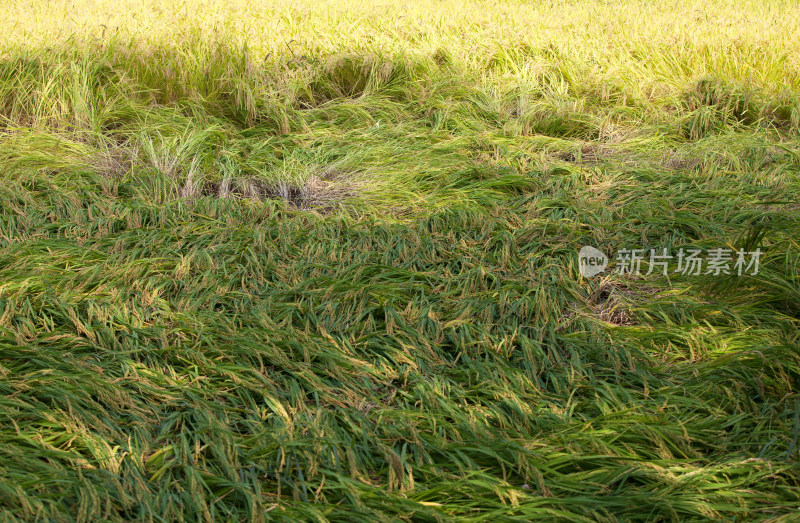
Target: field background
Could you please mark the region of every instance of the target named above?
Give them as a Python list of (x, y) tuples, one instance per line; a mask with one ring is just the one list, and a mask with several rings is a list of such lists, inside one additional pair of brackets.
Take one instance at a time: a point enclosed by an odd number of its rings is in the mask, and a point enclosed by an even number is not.
[[(13, 1), (3, 3), (0, 30), (0, 512), (7, 521), (396, 521), (575, 521), (794, 520), (800, 507), (800, 213), (800, 3), (793, 1), (696, 2), (465, 2)], [(755, 276), (578, 274), (577, 252), (585, 244), (612, 254), (622, 248), (759, 248), (765, 252)]]

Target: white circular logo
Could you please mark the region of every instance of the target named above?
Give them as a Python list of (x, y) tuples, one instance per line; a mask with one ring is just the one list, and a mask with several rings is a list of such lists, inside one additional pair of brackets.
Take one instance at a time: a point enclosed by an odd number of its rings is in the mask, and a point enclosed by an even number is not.
[(596, 248), (591, 246), (583, 246), (579, 252), (579, 270), (581, 275), (585, 277), (591, 277), (596, 275), (604, 270), (608, 263), (608, 257), (602, 252)]

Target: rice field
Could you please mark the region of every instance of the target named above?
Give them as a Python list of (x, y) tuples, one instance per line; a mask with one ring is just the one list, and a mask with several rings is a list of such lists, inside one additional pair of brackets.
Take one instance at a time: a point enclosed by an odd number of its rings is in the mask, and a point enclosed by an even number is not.
[[(797, 1), (444, 1), (376, 2), (197, 0), (8, 0), (0, 20), (0, 520), (12, 522), (467, 521), (797, 521), (800, 517), (800, 10)], [(609, 257), (606, 269), (590, 278), (578, 253), (588, 245)], [(705, 254), (703, 270), (685, 270), (689, 251)], [(637, 272), (621, 253), (644, 252)], [(675, 254), (662, 269), (646, 253)], [(730, 254), (714, 271), (708, 256)]]

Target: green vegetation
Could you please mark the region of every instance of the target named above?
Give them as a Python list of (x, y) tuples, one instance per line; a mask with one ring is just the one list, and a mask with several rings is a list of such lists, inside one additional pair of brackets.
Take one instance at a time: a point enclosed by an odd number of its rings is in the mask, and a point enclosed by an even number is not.
[[(791, 520), (800, 508), (800, 63), (800, 8), (793, 2), (693, 3), (683, 11), (661, 2), (448, 2), (361, 7), (322, 2), (291, 4), (140, 2), (12, 2), (0, 46), (0, 513), (7, 521), (449, 521), (578, 521)], [(612, 254), (623, 248), (760, 248), (764, 253), (756, 275), (605, 274), (586, 280), (578, 272), (578, 250), (586, 244)]]

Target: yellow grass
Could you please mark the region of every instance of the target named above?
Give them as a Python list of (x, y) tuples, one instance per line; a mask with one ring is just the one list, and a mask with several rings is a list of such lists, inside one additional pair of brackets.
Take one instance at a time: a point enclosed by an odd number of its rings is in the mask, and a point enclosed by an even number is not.
[[(445, 48), (463, 62), (479, 63), (491, 56), (516, 53), (522, 49), (550, 47), (566, 60), (579, 58), (608, 73), (627, 77), (632, 86), (655, 90), (661, 82), (669, 83), (714, 72), (722, 76), (777, 90), (800, 87), (800, 3), (793, 1), (579, 1), (516, 2), (468, 1), (345, 2), (326, 0), (275, 1), (211, 0), (193, 2), (170, 0), (74, 0), (32, 1), (13, 0), (4, 4), (4, 15), (0, 21), (0, 46), (49, 46), (72, 37), (103, 40), (114, 35), (148, 41), (163, 47), (199, 32), (210, 41), (220, 36), (245, 42), (256, 55), (309, 51), (338, 52), (359, 49), (389, 52), (406, 51), (428, 53)], [(510, 73), (523, 77), (536, 70), (536, 63), (525, 63), (522, 70)]]

